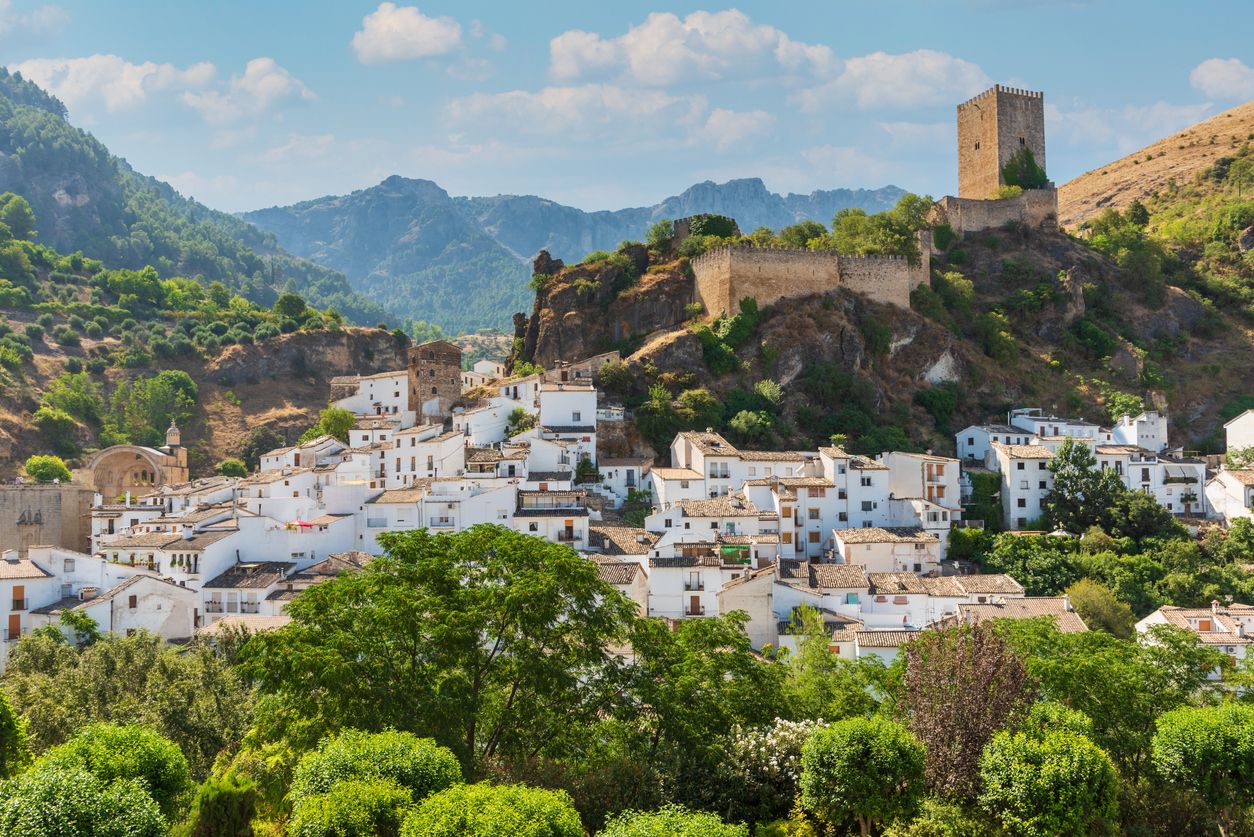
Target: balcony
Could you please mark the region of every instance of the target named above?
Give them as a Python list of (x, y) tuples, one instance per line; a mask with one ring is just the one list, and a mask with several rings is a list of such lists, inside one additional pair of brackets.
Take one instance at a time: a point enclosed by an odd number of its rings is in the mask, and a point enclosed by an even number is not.
[(205, 612), (208, 613), (218, 614), (223, 613), (223, 603), (220, 601), (216, 601), (210, 600), (205, 603)]
[(706, 608), (702, 606), (694, 608), (690, 605), (684, 607), (684, 615), (687, 617), (693, 617), (704, 616), (706, 612)]
[(240, 607), (240, 613), (245, 614), (259, 614), (259, 602), (241, 602)]
[(699, 581), (695, 582), (691, 581), (684, 581), (684, 590), (690, 592), (694, 591), (697, 592), (701, 592), (705, 590), (705, 585), (703, 581)]
[(557, 535), (556, 539), (558, 543), (574, 543), (583, 541), (583, 536), (577, 533), (559, 532)]
[(15, 632), (6, 628), (4, 631), (4, 642), (15, 642), (28, 633), (29, 628), (22, 628)]
[(24, 598), (22, 599), (13, 599), (11, 603), (11, 611), (24, 611), (29, 609), (29, 600)]

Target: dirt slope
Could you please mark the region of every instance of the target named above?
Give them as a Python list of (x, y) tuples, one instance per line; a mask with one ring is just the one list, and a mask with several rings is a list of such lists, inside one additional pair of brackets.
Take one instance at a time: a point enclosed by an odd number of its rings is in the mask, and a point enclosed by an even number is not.
[(1058, 191), (1060, 224), (1072, 229), (1108, 207), (1124, 209), (1135, 199), (1144, 199), (1158, 191), (1171, 179), (1181, 183), (1191, 182), (1196, 174), (1212, 165), (1217, 158), (1231, 155), (1241, 144), (1254, 137), (1254, 100), (1198, 123), (1182, 131), (1160, 140), (1130, 155), (1082, 175), (1061, 186)]

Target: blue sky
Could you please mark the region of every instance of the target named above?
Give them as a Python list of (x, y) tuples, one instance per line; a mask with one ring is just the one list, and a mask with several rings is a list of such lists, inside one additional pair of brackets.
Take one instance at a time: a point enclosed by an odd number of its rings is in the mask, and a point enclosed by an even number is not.
[(1249, 0), (914, 0), (707, 3), (569, 2), (508, 3), (396, 2), (77, 0), (0, 0), (0, 61), (50, 88), (69, 105), (71, 117), (144, 173), (156, 175), (214, 208), (237, 211), (361, 189), (392, 174), (433, 179), (453, 194), (532, 193), (591, 210), (649, 204), (701, 180), (759, 176), (778, 192), (892, 184), (937, 195), (955, 191), (954, 105), (994, 82), (1046, 91), (1048, 172), (1059, 183), (1254, 95), (1254, 50), (1248, 35)]

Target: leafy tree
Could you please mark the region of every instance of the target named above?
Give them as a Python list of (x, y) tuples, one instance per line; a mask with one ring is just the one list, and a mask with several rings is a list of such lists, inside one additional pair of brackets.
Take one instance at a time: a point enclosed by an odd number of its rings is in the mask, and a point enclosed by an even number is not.
[(1038, 189), (1045, 188), (1048, 184), (1048, 178), (1043, 168), (1038, 165), (1031, 150), (1025, 147), (1015, 151), (1008, 159), (1002, 168), (1002, 179), (1007, 185), (1020, 187), (1024, 189)]
[(778, 237), (780, 245), (797, 248), (808, 248), (812, 241), (825, 239), (828, 230), (820, 223), (808, 220), (781, 229)]
[(1164, 714), (1158, 721), (1152, 744), (1152, 756), (1155, 769), (1166, 780), (1189, 789), (1201, 796), (1217, 814), (1221, 834), (1230, 833), (1239, 810), (1254, 803), (1254, 705), (1226, 703), (1216, 707), (1183, 707)]
[(1240, 448), (1234, 448), (1227, 451), (1226, 458), (1227, 464), (1229, 468), (1238, 469), (1254, 466), (1254, 446)]
[(726, 824), (714, 814), (690, 811), (680, 806), (672, 806), (649, 812), (633, 811), (624, 812), (610, 819), (605, 828), (599, 832), (600, 837), (748, 837), (749, 833), (747, 826)]
[(1031, 702), (1032, 692), (1023, 658), (987, 623), (924, 631), (905, 648), (905, 668), (897, 695), (898, 703), (910, 729), (926, 749), (926, 780), (935, 794), (960, 800), (973, 799), (977, 791), (980, 754), (995, 732), (1006, 725)]
[(16, 239), (33, 240), (36, 236), (36, 220), (34, 212), (26, 199), (10, 192), (0, 193), (0, 223), (7, 227), (11, 235)]
[(1113, 591), (1101, 583), (1084, 577), (1067, 588), (1066, 592), (1074, 609), (1091, 629), (1102, 630), (1124, 640), (1131, 639), (1135, 633), (1135, 616), (1128, 605), (1118, 600)]
[(527, 837), (583, 837), (585, 831), (567, 793), (517, 785), (504, 786), (481, 783), (456, 785), (427, 798), (405, 820), (400, 837), (499, 837), (504, 834), (515, 834)]
[(766, 438), (771, 431), (773, 420), (769, 414), (764, 411), (741, 410), (728, 423), (728, 427), (740, 441), (747, 443), (759, 442)]
[(322, 436), (330, 436), (346, 444), (349, 440), (349, 433), (356, 421), (355, 415), (347, 409), (335, 407), (327, 407), (320, 412), (319, 421), (301, 436), (299, 442), (303, 443)]
[(507, 437), (512, 437), (531, 429), (536, 425), (538, 418), (535, 414), (528, 411), (524, 408), (520, 406), (513, 409), (509, 416), (506, 431)]
[(1150, 218), (1148, 210), (1140, 200), (1134, 199), (1127, 209), (1125, 216), (1129, 222), (1139, 227), (1143, 228), (1148, 225)]
[(869, 835), (876, 824), (890, 822), (911, 812), (922, 794), (925, 757), (924, 748), (904, 727), (881, 717), (846, 719), (816, 732), (805, 746), (802, 754), (801, 803), (805, 808), (836, 826), (849, 820), (855, 820), (862, 835)]
[(8, 779), (24, 771), (30, 764), (31, 756), (28, 744), (27, 727), (24, 719), (14, 711), (7, 697), (0, 692), (0, 780)]
[(53, 748), (37, 760), (33, 769), (37, 771), (85, 771), (108, 783), (129, 779), (138, 780), (168, 818), (174, 814), (183, 799), (192, 789), (187, 760), (177, 746), (151, 729), (138, 725), (119, 726), (106, 723), (95, 723), (82, 728), (66, 743)]
[(221, 777), (210, 777), (197, 787), (187, 820), (171, 833), (180, 837), (254, 837), (252, 822), (257, 811), (258, 791), (256, 785), (248, 778), (229, 773)]
[(411, 733), (392, 730), (373, 734), (350, 728), (322, 741), (317, 749), (305, 754), (297, 766), (288, 797), (298, 803), (306, 797), (330, 791), (336, 784), (350, 780), (388, 780), (411, 793), (415, 802), (462, 780), (461, 769), (453, 753), (429, 739), (421, 739)]
[(40, 432), (44, 439), (52, 445), (57, 452), (72, 455), (77, 451), (77, 446), (74, 441), (73, 434), (79, 424), (72, 416), (61, 409), (41, 406), (32, 416), (32, 422)]
[(1098, 469), (1095, 457), (1086, 445), (1069, 438), (1062, 443), (1049, 463), (1048, 468), (1053, 478), (1053, 487), (1043, 502), (1043, 510), (1051, 525), (1075, 533), (1085, 532), (1092, 525), (1100, 523), (1105, 512), (1126, 490), (1117, 474), (1111, 469)]
[(166, 823), (158, 807), (138, 779), (105, 780), (85, 771), (45, 769), (30, 771), (0, 786), (0, 832), (8, 837), (162, 837), (167, 833)]
[(1029, 711), (1019, 731), (1031, 733), (1038, 737), (1052, 730), (1060, 729), (1090, 738), (1093, 733), (1093, 723), (1091, 718), (1079, 711), (1053, 700), (1046, 700), (1035, 703)]
[(777, 718), (769, 727), (736, 728), (717, 776), (725, 797), (718, 799), (716, 809), (728, 821), (761, 822), (788, 817), (794, 812), (799, 789), (802, 749), (815, 730), (826, 725), (821, 721), (791, 721)]
[(55, 481), (69, 482), (73, 476), (64, 461), (59, 456), (45, 455), (33, 455), (26, 460), (24, 467), (27, 476), (39, 483), (50, 483)]
[(633, 618), (635, 606), (599, 578), (596, 567), (569, 548), (487, 524), (458, 533), (396, 532), (379, 536), (387, 554), (371, 562), (363, 572), (341, 576), (305, 591), (286, 608), (293, 621), (279, 630), (253, 636), (244, 650), (246, 669), (267, 695), (260, 714), (264, 732), (307, 746), (315, 738), (350, 724), (372, 732), (392, 727), (430, 737), (455, 751), (465, 766), (513, 753), (532, 753), (561, 738), (562, 732), (598, 713), (602, 682), (616, 667), (605, 646), (622, 636)]
[(202, 778), (225, 745), (242, 737), (251, 716), (252, 696), (236, 672), (207, 648), (196, 645), (186, 649), (169, 648), (154, 634), (141, 632), (129, 637), (109, 635), (79, 649), (63, 639), (34, 633), (22, 639), (11, 651), (3, 684), (9, 698), (23, 709), (33, 750), (38, 752), (68, 741), (76, 731), (93, 722), (102, 721), (120, 724), (144, 724), (177, 744), (187, 758), (193, 775)]
[(1088, 834), (1112, 828), (1118, 817), (1118, 776), (1108, 755), (1086, 737), (1064, 730), (1053, 730), (1038, 734), (999, 732), (985, 750), (980, 765), (981, 807), (1011, 835), (1039, 835)]
[(689, 231), (692, 237), (704, 237), (711, 236), (721, 238), (727, 238), (738, 234), (738, 228), (734, 219), (723, 215), (708, 213), (691, 216)]
[(276, 315), (281, 318), (299, 319), (305, 314), (307, 307), (305, 300), (297, 294), (287, 292), (279, 295), (272, 307)]
[(99, 387), (86, 373), (64, 373), (51, 381), (40, 399), (41, 405), (50, 409), (57, 409), (89, 424), (98, 424), (103, 417), (104, 407)]
[(661, 250), (668, 249), (673, 240), (673, 222), (667, 219), (662, 219), (651, 225), (646, 234), (646, 242), (650, 249)]
[(285, 445), (284, 439), (276, 433), (270, 425), (260, 425), (250, 430), (239, 449), (239, 457), (245, 464), (247, 470), (258, 468), (261, 455)]
[(702, 429), (721, 426), (724, 406), (708, 389), (698, 388), (683, 391), (676, 400), (677, 410), (682, 426), (688, 429)]
[(337, 837), (341, 835), (397, 835), (412, 805), (411, 793), (389, 780), (381, 779), (370, 780), (346, 779), (334, 784), (324, 792), (305, 797), (295, 806), (287, 832), (290, 837)]
[(984, 557), (983, 568), (986, 572), (1009, 574), (1022, 585), (1029, 596), (1042, 596), (1057, 595), (1082, 576), (1076, 555), (1077, 545), (1074, 539), (1044, 535), (1028, 536), (1007, 534), (995, 539), (992, 551)]
[(796, 652), (787, 656), (785, 688), (787, 705), (793, 717), (833, 721), (848, 717), (871, 715), (877, 706), (875, 691), (882, 688), (885, 675), (884, 666), (871, 656), (849, 660), (838, 657), (830, 651), (830, 633), (825, 629), (823, 615), (813, 608), (804, 605), (795, 620), (799, 629)]
[(237, 458), (227, 458), (219, 462), (215, 468), (216, 473), (223, 476), (236, 477), (244, 477), (248, 475), (248, 468), (242, 460)]
[(1102, 520), (1103, 528), (1116, 538), (1130, 538), (1138, 542), (1148, 538), (1171, 538), (1185, 535), (1186, 531), (1170, 512), (1151, 495), (1137, 491), (1118, 491), (1104, 510)]
[(198, 385), (182, 370), (163, 370), (152, 376), (120, 384), (111, 396), (108, 425), (122, 439), (137, 444), (155, 446), (163, 444), (166, 430), (171, 423), (186, 424), (194, 414), (198, 397)]

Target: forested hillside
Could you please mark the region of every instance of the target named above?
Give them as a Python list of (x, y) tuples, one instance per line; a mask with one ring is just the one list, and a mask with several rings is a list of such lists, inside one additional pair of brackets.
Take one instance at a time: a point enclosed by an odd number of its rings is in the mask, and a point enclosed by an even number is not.
[(182, 197), (167, 184), (135, 172), (125, 160), (113, 156), (97, 139), (69, 123), (64, 105), (33, 84), (0, 68), (0, 190), (20, 194), (31, 204), (38, 220), (38, 240), (64, 253), (79, 251), (112, 267), (138, 269), (151, 264), (161, 277), (184, 276), (207, 282), (217, 281), (266, 307), (284, 290), (297, 291), (318, 307), (334, 308), (353, 321), (375, 323), (385, 316), (383, 309), (354, 293), (343, 275), (288, 254), (267, 234), (238, 219)]

